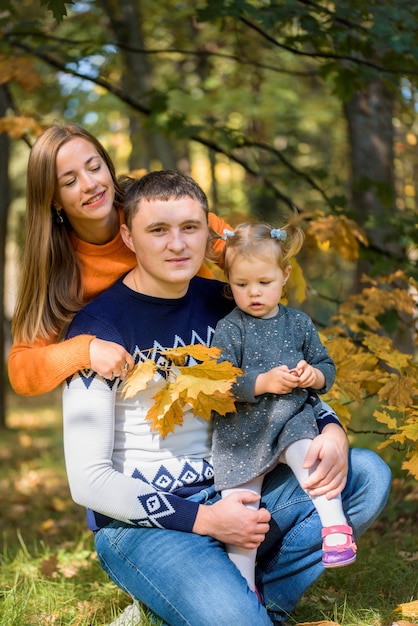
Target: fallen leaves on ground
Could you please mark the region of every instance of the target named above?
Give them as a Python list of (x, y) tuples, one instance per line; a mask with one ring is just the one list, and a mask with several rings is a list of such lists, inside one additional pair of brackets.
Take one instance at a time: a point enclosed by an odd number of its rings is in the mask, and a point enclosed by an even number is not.
[[(409, 617), (414, 619), (418, 618), (418, 600), (417, 600), (406, 603), (400, 604), (395, 610), (403, 615), (401, 616)], [(399, 622), (400, 626), (405, 626)]]

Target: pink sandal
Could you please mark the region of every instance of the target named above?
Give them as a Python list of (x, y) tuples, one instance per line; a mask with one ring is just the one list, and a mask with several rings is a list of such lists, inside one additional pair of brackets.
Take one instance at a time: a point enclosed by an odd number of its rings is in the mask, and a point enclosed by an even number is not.
[[(322, 546), (323, 552), (322, 561), (324, 568), (333, 568), (342, 567), (353, 563), (356, 559), (356, 555), (357, 547), (355, 542), (352, 537), (353, 533), (352, 529), (347, 525), (336, 525), (334, 526), (324, 527), (322, 530), (323, 545)], [(327, 535), (341, 533), (347, 535), (346, 543), (332, 546), (327, 545), (326, 540)]]

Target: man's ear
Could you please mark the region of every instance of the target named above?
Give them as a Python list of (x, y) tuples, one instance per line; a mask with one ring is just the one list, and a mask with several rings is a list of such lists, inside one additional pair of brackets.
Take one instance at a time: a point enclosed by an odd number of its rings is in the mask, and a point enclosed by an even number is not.
[(120, 230), (121, 236), (125, 244), (131, 251), (135, 253), (135, 249), (134, 247), (131, 233), (126, 225), (127, 224), (122, 224), (120, 228)]

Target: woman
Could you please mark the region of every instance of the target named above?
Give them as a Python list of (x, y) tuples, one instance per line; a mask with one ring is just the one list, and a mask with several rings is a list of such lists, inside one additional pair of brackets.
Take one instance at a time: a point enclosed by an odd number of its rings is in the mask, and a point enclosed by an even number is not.
[[(121, 346), (85, 335), (63, 343), (58, 342), (63, 330), (81, 306), (97, 295), (136, 265), (135, 255), (125, 245), (120, 235), (120, 226), (123, 222), (123, 190), (116, 177), (114, 166), (108, 154), (96, 138), (77, 125), (57, 125), (47, 129), (38, 139), (31, 150), (27, 172), (26, 240), (21, 265), (21, 280), (12, 327), (13, 343), (8, 362), (9, 379), (15, 391), (23, 395), (37, 395), (51, 391), (76, 370), (90, 367), (106, 378), (125, 377), (132, 365), (132, 358)], [(228, 225), (213, 214), (209, 214), (209, 224), (215, 231), (220, 232)], [(198, 275), (212, 277), (212, 273), (207, 266), (202, 266)], [(214, 251), (219, 251), (223, 243), (219, 240), (214, 243)]]

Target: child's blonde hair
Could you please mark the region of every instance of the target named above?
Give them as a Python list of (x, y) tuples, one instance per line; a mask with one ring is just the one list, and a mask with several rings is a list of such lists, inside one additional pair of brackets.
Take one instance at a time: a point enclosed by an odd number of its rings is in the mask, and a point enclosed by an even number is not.
[(249, 259), (256, 257), (265, 259), (269, 262), (276, 261), (278, 266), (284, 272), (289, 265), (290, 259), (298, 253), (303, 245), (304, 237), (304, 231), (296, 224), (288, 223), (279, 230), (266, 223), (244, 223), (237, 226), (234, 231), (224, 230), (224, 237), (226, 242), (223, 254), (224, 273), (228, 281), (231, 267), (235, 258), (239, 256)]

